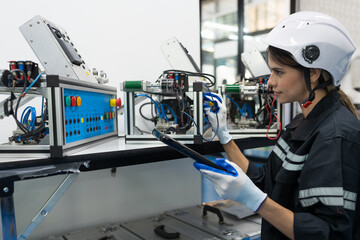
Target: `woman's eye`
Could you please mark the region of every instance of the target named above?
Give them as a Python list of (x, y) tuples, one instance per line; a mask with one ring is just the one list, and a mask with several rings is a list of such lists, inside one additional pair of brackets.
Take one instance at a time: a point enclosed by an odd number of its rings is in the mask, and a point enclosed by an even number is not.
[(277, 75), (280, 76), (284, 73), (283, 72), (276, 70), (274, 70)]

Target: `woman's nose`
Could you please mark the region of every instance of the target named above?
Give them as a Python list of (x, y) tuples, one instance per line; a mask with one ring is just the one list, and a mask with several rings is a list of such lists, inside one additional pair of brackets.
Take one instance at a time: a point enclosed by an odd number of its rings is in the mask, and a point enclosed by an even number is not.
[(276, 80), (274, 74), (271, 74), (267, 83), (269, 86), (274, 87), (276, 86)]

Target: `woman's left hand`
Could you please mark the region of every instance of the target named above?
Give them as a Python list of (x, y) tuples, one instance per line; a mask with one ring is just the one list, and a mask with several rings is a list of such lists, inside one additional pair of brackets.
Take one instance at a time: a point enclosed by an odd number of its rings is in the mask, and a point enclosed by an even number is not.
[(225, 199), (229, 199), (241, 202), (254, 212), (257, 212), (267, 197), (267, 194), (261, 191), (252, 181), (241, 169), (241, 168), (234, 163), (226, 159), (216, 159), (215, 163), (229, 171), (229, 173), (218, 169), (213, 168), (207, 165), (202, 164), (195, 162), (194, 167), (202, 173), (206, 177), (213, 182), (215, 189), (221, 198)]

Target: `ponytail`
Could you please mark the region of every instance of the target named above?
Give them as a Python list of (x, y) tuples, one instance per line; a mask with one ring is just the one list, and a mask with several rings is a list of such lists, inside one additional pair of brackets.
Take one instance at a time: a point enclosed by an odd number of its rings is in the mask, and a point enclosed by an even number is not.
[[(340, 88), (333, 85), (331, 85), (327, 87), (326, 90), (328, 93), (332, 91), (337, 90), (338, 93), (340, 98), (341, 103), (355, 116), (360, 120), (360, 117), (358, 112), (356, 108), (349, 97), (348, 97), (344, 91), (340, 90)], [(321, 74), (319, 79), (319, 83), (324, 82), (332, 78), (331, 77), (331, 76), (327, 71), (323, 70), (322, 69)]]
[[(360, 120), (359, 114), (356, 108), (349, 97), (347, 96), (345, 92), (339, 89), (338, 91), (339, 97), (340, 95), (340, 100), (342, 104), (343, 105), (354, 115)], [(334, 87), (333, 88), (334, 90)]]

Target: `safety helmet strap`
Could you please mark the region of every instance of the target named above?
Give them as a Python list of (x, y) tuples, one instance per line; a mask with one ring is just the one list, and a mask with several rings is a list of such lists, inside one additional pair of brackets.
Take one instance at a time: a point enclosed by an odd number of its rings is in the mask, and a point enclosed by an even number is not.
[(307, 89), (308, 89), (309, 95), (302, 103), (301, 106), (305, 108), (306, 108), (311, 105), (312, 102), (315, 98), (315, 91), (319, 89), (325, 88), (333, 83), (329, 80), (320, 84), (313, 89), (311, 88), (310, 73), (310, 69), (308, 68), (304, 68), (304, 76)]

